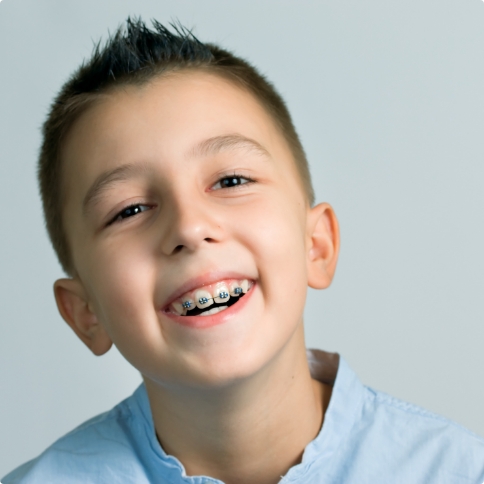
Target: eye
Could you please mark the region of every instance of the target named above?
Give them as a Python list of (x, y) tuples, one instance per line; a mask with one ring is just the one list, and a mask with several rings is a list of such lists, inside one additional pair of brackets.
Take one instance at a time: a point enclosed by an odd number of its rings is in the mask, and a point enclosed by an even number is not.
[(147, 205), (139, 204), (134, 204), (125, 208), (118, 213), (108, 224), (109, 225), (115, 222), (120, 221), (124, 219), (132, 217), (140, 213), (151, 209), (152, 207)]
[(222, 177), (212, 188), (214, 190), (225, 188), (232, 188), (254, 182), (249, 178), (234, 174), (235, 175), (226, 176)]

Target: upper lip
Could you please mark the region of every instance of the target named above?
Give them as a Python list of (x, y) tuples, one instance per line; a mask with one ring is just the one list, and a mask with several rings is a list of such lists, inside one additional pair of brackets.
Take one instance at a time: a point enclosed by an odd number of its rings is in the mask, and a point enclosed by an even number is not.
[(198, 288), (228, 279), (236, 279), (240, 280), (244, 279), (253, 280), (251, 278), (238, 272), (230, 271), (214, 271), (190, 279), (181, 285), (168, 296), (163, 307), (164, 308), (168, 307), (173, 302), (184, 294)]

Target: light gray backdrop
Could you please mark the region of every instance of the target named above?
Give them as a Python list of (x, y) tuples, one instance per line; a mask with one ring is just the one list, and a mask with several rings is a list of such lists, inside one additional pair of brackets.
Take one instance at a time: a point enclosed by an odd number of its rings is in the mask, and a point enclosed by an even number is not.
[(306, 317), (308, 345), (340, 352), (368, 385), (444, 415), (484, 436), (484, 306), (484, 189), (484, 3), (480, 0), (319, 0), (245, 0), (241, 1), (207, 0), (5, 0), (0, 3), (0, 427), (0, 475), (42, 451), (50, 443), (91, 416), (110, 408), (133, 391), (141, 378), (114, 349), (101, 359), (92, 356), (56, 313), (51, 284), (61, 273), (44, 231), (35, 177), (35, 163), (40, 140), (39, 129), (52, 97), (69, 74), (91, 50), (92, 43), (132, 13), (166, 22), (178, 18), (203, 40), (219, 42), (252, 61), (276, 84), (288, 103), (310, 160), (318, 200), (332, 202), (340, 221), (342, 240), (339, 266), (333, 286), (326, 291), (309, 293)]

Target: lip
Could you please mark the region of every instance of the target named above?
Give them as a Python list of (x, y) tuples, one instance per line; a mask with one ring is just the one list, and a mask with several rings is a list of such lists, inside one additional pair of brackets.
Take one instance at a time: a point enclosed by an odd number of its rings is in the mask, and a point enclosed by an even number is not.
[(242, 310), (251, 298), (254, 290), (257, 286), (256, 282), (252, 280), (252, 285), (249, 291), (236, 303), (225, 310), (210, 316), (180, 316), (170, 312), (162, 311), (162, 314), (167, 317), (175, 323), (188, 327), (196, 329), (203, 329), (208, 328), (228, 322), (233, 316)]
[[(212, 272), (190, 279), (173, 291), (162, 305), (162, 311), (166, 310), (172, 302), (173, 302), (184, 294), (204, 286), (228, 279), (236, 279), (240, 280), (247, 279), (253, 282), (252, 278), (237, 272), (219, 271), (221, 272)], [(210, 318), (207, 316), (203, 318)]]

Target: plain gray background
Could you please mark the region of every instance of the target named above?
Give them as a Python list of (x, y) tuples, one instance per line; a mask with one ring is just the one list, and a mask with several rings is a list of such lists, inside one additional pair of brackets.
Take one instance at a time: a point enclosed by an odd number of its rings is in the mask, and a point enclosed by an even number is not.
[(90, 417), (108, 409), (133, 392), (142, 379), (114, 349), (99, 359), (92, 355), (58, 316), (52, 293), (52, 282), (62, 275), (44, 231), (35, 177), (35, 163), (40, 140), (39, 128), (54, 94), (73, 69), (90, 53), (94, 41), (112, 30), (130, 14), (167, 22), (177, 18), (203, 40), (217, 42), (252, 61), (272, 80), (286, 99), (309, 157), (318, 200), (331, 202), (339, 218), (343, 242), (336, 277), (330, 290), (309, 293), (306, 316), (308, 346), (340, 352), (368, 385), (446, 416), (484, 436), (484, 316), (482, 292), (484, 288), (484, 142), (484, 3), (480, 0), (319, 0), (243, 0), (174, 0), (5, 0), (0, 3), (0, 324), (0, 475), (39, 453), (57, 438)]

